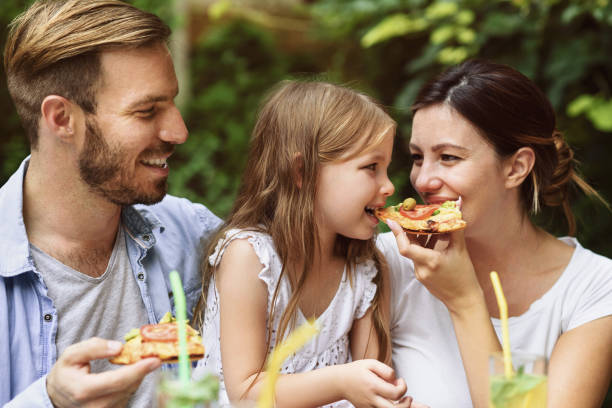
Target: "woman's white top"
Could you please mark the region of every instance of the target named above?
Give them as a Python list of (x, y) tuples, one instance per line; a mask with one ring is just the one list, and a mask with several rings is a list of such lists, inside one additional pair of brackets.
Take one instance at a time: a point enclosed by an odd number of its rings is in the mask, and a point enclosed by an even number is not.
[[(354, 320), (363, 317), (369, 308), (377, 290), (372, 280), (377, 275), (377, 269), (371, 259), (356, 266), (353, 275), (352, 286), (345, 269), (337, 291), (327, 308), (316, 320), (321, 332), (294, 355), (289, 357), (283, 364), (281, 372), (286, 374), (311, 371), (322, 367), (350, 362), (349, 334)], [(220, 345), (219, 296), (214, 280), (209, 284), (202, 336), (205, 349), (205, 357), (198, 362), (193, 374), (193, 378), (201, 378), (206, 372), (211, 372), (220, 378), (219, 404), (228, 404), (228, 398), (224, 384)], [(243, 230), (230, 230), (218, 243), (214, 252), (209, 259), (211, 265), (219, 264), (226, 243), (235, 239), (246, 239), (252, 246), (263, 267), (258, 276), (268, 287), (268, 315), (271, 308), (275, 289), (279, 281), (282, 266), (271, 237), (265, 233)], [(272, 317), (271, 350), (276, 341), (276, 332), (282, 313), (286, 309), (292, 292), (290, 283), (286, 275), (280, 281), (280, 286), (276, 301), (275, 313)], [(306, 322), (306, 319), (298, 309), (296, 327)], [(351, 406), (346, 400), (333, 403), (334, 407)]]
[[(432, 295), (414, 276), (413, 262), (399, 254), (394, 236), (389, 232), (378, 237), (377, 246), (382, 250), (389, 264), (392, 284), (391, 323), (393, 349), (392, 356), (397, 375), (404, 378), (408, 386), (408, 393), (417, 401), (428, 405), (433, 408), (452, 408), (472, 407), (468, 385), (451, 319), (445, 305)], [(522, 315), (509, 318), (509, 329), (511, 348), (550, 357), (558, 338), (564, 333), (583, 324), (612, 314), (612, 260), (594, 253), (584, 248), (574, 238), (561, 238), (562, 241), (576, 248), (569, 263), (553, 286)], [(491, 318), (494, 328), (501, 342), (501, 323), (499, 319)]]

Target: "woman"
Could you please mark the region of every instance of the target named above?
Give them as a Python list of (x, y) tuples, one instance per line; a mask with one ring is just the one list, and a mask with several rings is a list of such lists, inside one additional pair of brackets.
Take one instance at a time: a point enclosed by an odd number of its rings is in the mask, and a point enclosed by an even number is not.
[(509, 306), (511, 348), (544, 355), (549, 358), (549, 407), (600, 407), (612, 375), (612, 260), (595, 254), (582, 247), (575, 238), (556, 238), (532, 223), (529, 216), (543, 208), (562, 206), (572, 236), (576, 223), (569, 207), (568, 190), (573, 183), (590, 195), (602, 198), (574, 172), (573, 153), (555, 126), (555, 116), (549, 101), (530, 80), (512, 68), (484, 61), (472, 60), (450, 69), (421, 90), (413, 107), (414, 118), (410, 147), (413, 162), (410, 181), (426, 203), (435, 203), (462, 198), (464, 219), (469, 223), (465, 230), (428, 239), (406, 235), (397, 224), (390, 223), (393, 234), (382, 234), (378, 243), (388, 260), (394, 282), (392, 328), (394, 363), (399, 375), (407, 380), (408, 391), (415, 399), (434, 407), (488, 407), (488, 353), (501, 350), (499, 313), (489, 275), (492, 270), (498, 271)]

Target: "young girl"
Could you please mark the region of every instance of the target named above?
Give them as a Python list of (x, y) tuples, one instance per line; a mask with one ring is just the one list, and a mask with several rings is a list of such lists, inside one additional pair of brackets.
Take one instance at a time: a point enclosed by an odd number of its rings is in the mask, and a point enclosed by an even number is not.
[[(378, 221), (371, 210), (384, 205), (394, 188), (387, 176), (395, 129), (395, 122), (370, 98), (354, 91), (327, 83), (285, 81), (270, 95), (261, 110), (253, 133), (241, 190), (218, 242), (210, 248), (203, 270), (203, 297), (194, 315), (203, 315), (203, 333), (206, 355), (194, 372), (195, 378), (210, 370), (221, 378), (220, 403), (257, 398), (263, 381), (266, 358), (276, 344), (309, 318), (316, 318), (321, 332), (284, 363), (276, 388), (276, 406), (311, 407), (346, 399), (356, 406), (388, 407), (401, 398), (406, 390), (404, 381), (395, 378), (393, 369), (382, 362), (390, 362), (387, 269), (373, 239)], [(408, 398), (400, 402), (400, 406), (410, 406)], [(347, 400), (333, 406), (349, 405)]]

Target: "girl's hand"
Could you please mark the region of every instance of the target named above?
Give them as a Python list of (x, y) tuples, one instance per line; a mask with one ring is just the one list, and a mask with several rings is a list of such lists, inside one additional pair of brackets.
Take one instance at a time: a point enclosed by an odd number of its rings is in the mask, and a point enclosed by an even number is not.
[(356, 361), (342, 365), (343, 375), (338, 378), (343, 397), (349, 401), (356, 407), (410, 407), (411, 402), (411, 398), (402, 398), (406, 391), (406, 383), (402, 378), (396, 379), (394, 369), (381, 362), (371, 359), (366, 359)]
[(466, 310), (475, 302), (482, 302), (483, 295), (465, 244), (464, 234), (462, 230), (451, 233), (438, 235), (420, 235), (406, 234), (398, 223), (388, 219), (387, 223), (395, 236), (399, 250), (402, 255), (413, 260), (416, 278), (436, 297), (442, 301), (451, 312)]

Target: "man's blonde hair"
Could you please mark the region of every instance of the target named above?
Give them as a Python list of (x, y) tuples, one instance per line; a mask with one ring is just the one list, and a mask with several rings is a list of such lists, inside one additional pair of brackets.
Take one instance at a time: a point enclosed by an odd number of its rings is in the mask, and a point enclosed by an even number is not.
[(96, 90), (101, 81), (99, 53), (109, 49), (138, 47), (160, 42), (166, 42), (170, 34), (170, 28), (155, 15), (141, 10), (127, 3), (117, 0), (39, 0), (11, 22), (4, 53), (4, 65), (7, 76), (8, 88), (32, 147), (36, 148), (41, 103), (46, 96), (53, 94), (62, 96), (76, 103), (87, 113), (96, 113)]

